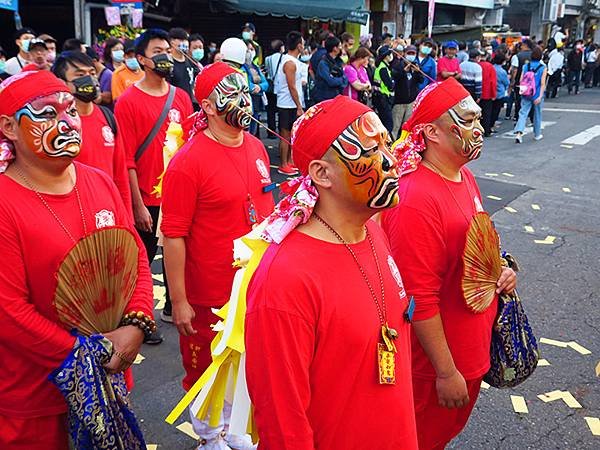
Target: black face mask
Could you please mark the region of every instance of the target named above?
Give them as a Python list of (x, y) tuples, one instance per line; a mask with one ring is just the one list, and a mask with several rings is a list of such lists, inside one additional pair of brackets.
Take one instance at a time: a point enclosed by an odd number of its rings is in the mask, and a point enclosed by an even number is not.
[(90, 75), (86, 75), (75, 79), (71, 81), (75, 87), (75, 91), (73, 94), (76, 98), (84, 102), (88, 103), (93, 101), (97, 98), (99, 91), (98, 85), (96, 80)]
[(151, 58), (155, 66), (153, 70), (155, 73), (164, 78), (165, 78), (171, 75), (173, 70), (174, 64), (170, 57), (166, 54), (158, 54)]

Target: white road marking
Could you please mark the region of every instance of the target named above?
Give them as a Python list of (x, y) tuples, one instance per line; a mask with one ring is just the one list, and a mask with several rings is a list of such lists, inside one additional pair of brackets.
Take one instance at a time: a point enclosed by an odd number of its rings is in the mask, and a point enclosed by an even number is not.
[[(500, 137), (510, 139), (514, 139), (516, 135), (515, 134), (513, 130), (509, 131), (501, 134)], [(549, 126), (556, 124), (556, 122), (550, 121), (543, 121), (542, 120), (541, 125), (542, 130)], [(524, 136), (533, 132), (533, 127), (531, 126), (526, 126), (522, 134)]]
[(585, 145), (593, 139), (600, 136), (600, 125), (595, 125), (581, 132), (562, 141), (562, 144), (573, 145)]
[(566, 112), (583, 113), (587, 113), (600, 114), (600, 110), (595, 110), (579, 109), (575, 109), (555, 108), (543, 108), (543, 111), (560, 112)]

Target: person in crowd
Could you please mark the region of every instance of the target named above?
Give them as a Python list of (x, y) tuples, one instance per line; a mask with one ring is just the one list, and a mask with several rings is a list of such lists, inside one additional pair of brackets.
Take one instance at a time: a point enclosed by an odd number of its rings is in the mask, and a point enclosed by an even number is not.
[(4, 49), (0, 46), (0, 81), (1, 81), (9, 77), (10, 75), (5, 71), (6, 69), (7, 56), (8, 56)]
[(112, 108), (112, 71), (109, 69), (102, 63), (98, 54), (92, 46), (86, 48), (86, 54), (93, 62), (97, 80), (98, 80), (100, 93), (95, 102), (99, 105), (103, 105)]
[[(408, 296), (414, 298), (415, 309), (412, 321), (412, 364), (413, 390), (419, 449), (443, 449), (465, 426), (477, 399), (483, 377), (490, 368), (490, 346), (492, 329), (498, 310), (496, 298), (482, 313), (476, 313), (467, 307), (461, 283), (463, 276), (463, 253), (468, 230), (474, 215), (482, 210), (482, 199), (474, 176), (465, 165), (480, 156), (483, 144), (483, 130), (479, 122), (481, 110), (467, 90), (454, 77), (431, 85), (417, 97), (413, 114), (404, 127), (408, 137), (395, 148), (401, 170), (398, 206), (382, 213), (381, 223), (390, 243), (392, 254), (399, 267)], [(512, 292), (516, 285), (516, 275), (511, 269), (503, 268), (497, 283), (497, 292)]]
[[(274, 90), (274, 83), (276, 76), (281, 66), (282, 59), (285, 52), (285, 46), (282, 40), (277, 39), (272, 41), (271, 42), (271, 54), (265, 58), (265, 70), (266, 76), (269, 86), (266, 93), (267, 99), (267, 104), (266, 108), (267, 112), (267, 125), (270, 130), (277, 130), (277, 117), (278, 113), (277, 108), (277, 96)], [(268, 136), (269, 138), (273, 138), (276, 136), (269, 131)]]
[(211, 54), (212, 62), (212, 63), (219, 62), (225, 62), (223, 53), (219, 52), (215, 52), (217, 53)]
[(392, 75), (395, 81), (394, 98), (394, 104), (392, 109), (393, 123), (393, 127), (392, 134), (393, 138), (399, 138), (401, 129), (403, 125), (409, 118), (412, 113), (412, 109), (413, 103), (418, 93), (418, 86), (423, 76), (417, 69), (416, 63), (417, 53), (417, 48), (413, 45), (408, 45), (405, 50), (405, 60), (397, 59), (392, 67)]
[(55, 38), (48, 34), (41, 34), (36, 38), (45, 42), (48, 51), (47, 58), (49, 64), (52, 65), (56, 59), (57, 51), (57, 42)]
[(460, 41), (458, 44), (458, 51), (456, 55), (457, 58), (459, 63), (460, 64), (468, 60), (469, 58), (467, 49), (467, 45), (465, 41)]
[(36, 35), (35, 31), (31, 28), (25, 27), (17, 30), (14, 35), (15, 43), (18, 49), (17, 55), (11, 58), (6, 61), (5, 68), (5, 72), (9, 75), (13, 75), (20, 72), (25, 66), (31, 62), (31, 56), (29, 52), (29, 46), (30, 42)]
[(460, 66), (462, 74), (460, 82), (471, 94), (471, 95), (476, 102), (480, 100), (482, 89), (482, 69), (479, 63), (481, 56), (481, 51), (476, 48), (471, 48), (469, 51), (469, 60), (461, 64)]
[(419, 91), (423, 90), (431, 81), (437, 79), (437, 63), (431, 55), (434, 46), (434, 42), (429, 38), (424, 38), (419, 45), (419, 52), (417, 60), (417, 64), (419, 65), (420, 69), (425, 75), (419, 85)]
[(144, 72), (136, 56), (135, 41), (126, 41), (124, 44), (124, 63), (113, 72), (111, 87), (112, 99), (114, 103), (128, 88), (144, 78)]
[(567, 57), (567, 80), (568, 92), (569, 94), (574, 93), (576, 96), (579, 92), (579, 88), (581, 83), (581, 76), (583, 65), (584, 51), (584, 45), (583, 40), (577, 40), (573, 48), (569, 53)]
[(442, 81), (450, 77), (453, 77), (460, 80), (461, 72), (460, 65), (461, 61), (457, 58), (458, 44), (456, 41), (448, 41), (444, 43), (443, 48), (445, 55), (438, 59), (437, 64), (437, 81)]
[(594, 75), (598, 62), (598, 48), (596, 44), (592, 42), (588, 46), (584, 55), (585, 62), (584, 81), (583, 79), (584, 88), (591, 88), (593, 84)]
[(266, 95), (267, 90), (269, 85), (265, 77), (259, 67), (254, 63), (256, 56), (256, 51), (252, 43), (248, 41), (247, 48), (246, 59), (245, 63), (242, 67), (242, 69), (247, 76), (247, 84), (248, 84), (251, 97), (252, 115), (256, 121), (250, 121), (249, 132), (260, 139), (260, 128), (257, 122), (260, 122), (260, 114), (263, 107), (263, 99)]
[(320, 60), (315, 76), (315, 88), (312, 97), (315, 102), (319, 102), (326, 99), (330, 99), (342, 93), (348, 82), (343, 70), (343, 64), (340, 58), (342, 50), (341, 40), (334, 36), (330, 36), (325, 41), (325, 48), (327, 52), (325, 56)]
[(363, 35), (360, 36), (359, 41), (361, 47), (364, 47), (370, 50), (371, 50), (372, 46), (372, 41), (373, 35), (370, 33)]
[(247, 50), (247, 44), (241, 39), (232, 37), (226, 39), (221, 45), (220, 50), (223, 62), (240, 71), (242, 66), (245, 62)]
[(359, 47), (355, 53), (350, 57), (349, 62), (344, 68), (344, 73), (348, 81), (348, 84), (344, 90), (343, 95), (348, 96), (354, 100), (359, 101), (365, 105), (367, 101), (366, 95), (370, 94), (372, 88), (366, 69), (369, 62), (369, 58), (373, 56), (371, 52), (365, 47)]
[(132, 211), (129, 178), (123, 145), (118, 132), (113, 114), (109, 109), (98, 106), (94, 103), (100, 94), (96, 68), (93, 60), (85, 53), (68, 51), (60, 54), (52, 68), (52, 72), (66, 83), (75, 99), (75, 105), (81, 121), (81, 150), (76, 160), (87, 165), (100, 169), (108, 175), (114, 182), (128, 211)]
[(110, 38), (105, 41), (103, 49), (103, 62), (106, 67), (114, 73), (118, 68), (124, 64), (124, 59), (125, 55), (123, 43), (119, 40), (115, 38)]
[[(143, 70), (143, 77), (122, 94), (115, 106), (115, 114), (124, 146), (128, 169), (135, 224), (144, 243), (149, 262), (152, 262), (157, 252), (158, 239), (156, 234), (160, 209), (161, 198), (157, 196), (156, 186), (165, 169), (164, 164), (163, 149), (167, 130), (171, 122), (182, 124), (193, 112), (191, 100), (185, 91), (169, 84), (167, 80), (172, 74), (173, 64), (169, 54), (170, 50), (169, 37), (165, 31), (157, 29), (149, 29), (136, 39), (134, 47), (136, 59)], [(168, 285), (166, 284), (166, 303), (161, 315), (162, 320), (168, 322), (172, 321), (172, 314)], [(159, 344), (163, 338), (157, 333), (153, 333), (146, 343)]]
[(531, 55), (531, 61), (524, 65), (521, 77), (522, 79), (526, 72), (533, 72), (535, 83), (535, 91), (534, 95), (529, 97), (521, 96), (521, 109), (519, 113), (519, 117), (514, 129), (516, 136), (515, 143), (522, 143), (522, 135), (525, 128), (527, 118), (531, 110), (533, 110), (533, 122), (534, 140), (538, 141), (543, 138), (541, 126), (542, 118), (542, 109), (546, 86), (547, 74), (547, 69), (545, 64), (541, 61), (543, 52), (539, 46), (535, 46), (532, 50)]
[(289, 140), (292, 127), (297, 118), (303, 114), (305, 106), (302, 85), (302, 69), (300, 65), (304, 64), (298, 59), (304, 50), (304, 40), (300, 32), (290, 31), (286, 37), (286, 43), (287, 53), (282, 56), (281, 67), (276, 73), (274, 83), (274, 91), (277, 97), (277, 104), (279, 119), (279, 131), (282, 138), (279, 142), (280, 164), (277, 170), (281, 174), (288, 176), (298, 175), (298, 170), (293, 164), (290, 152)]
[[(27, 71), (4, 81), (0, 87), (0, 132), (3, 150), (0, 165), (0, 231), (3, 237), (0, 247), (3, 262), (9, 270), (0, 271), (0, 355), (3, 369), (0, 374), (0, 448), (7, 450), (64, 450), (69, 448), (67, 405), (61, 392), (49, 379), (73, 351), (77, 341), (68, 326), (59, 319), (54, 301), (57, 294), (57, 273), (62, 262), (80, 239), (106, 226), (125, 228), (134, 235), (138, 248), (136, 281), (132, 295), (124, 309), (125, 313), (139, 312), (150, 321), (153, 312), (151, 276), (143, 246), (132, 225), (130, 217), (112, 180), (101, 172), (73, 160), (81, 149), (80, 121), (73, 97), (64, 82), (48, 71)], [(110, 374), (126, 370), (138, 354), (145, 333), (138, 326), (128, 325), (101, 334), (112, 343), (113, 357), (103, 366)], [(104, 248), (105, 243), (99, 241), (99, 255), (113, 250)], [(107, 261), (99, 256), (93, 262), (110, 264), (113, 260)], [(98, 280), (90, 277), (90, 284)]]
[(381, 121), (391, 135), (393, 128), (393, 120), (392, 109), (394, 100), (395, 84), (394, 80), (392, 76), (391, 65), (394, 59), (394, 55), (390, 47), (384, 45), (379, 48), (376, 63), (376, 68), (374, 76), (373, 87), (374, 92), (373, 97), (373, 103), (376, 111)]
[(552, 38), (548, 42), (548, 65), (547, 63), (548, 76), (546, 94), (546, 98), (554, 98), (557, 96), (558, 90), (562, 82), (562, 75), (564, 63), (564, 54), (562, 50), (563, 45), (562, 41), (557, 42)]
[(310, 95), (309, 84), (314, 82), (310, 77), (310, 72), (309, 68), (310, 60), (312, 55), (310, 47), (305, 47), (305, 48), (299, 57), (300, 60), (303, 64), (300, 65), (301, 78), (304, 100), (305, 107), (313, 103)]
[(352, 50), (355, 44), (355, 40), (354, 35), (348, 32), (343, 32), (340, 38), (342, 45), (342, 52), (340, 58), (344, 65), (348, 64), (349, 60), (352, 55)]
[(255, 64), (259, 67), (263, 65), (263, 53), (262, 48), (258, 42), (256, 38), (256, 28), (253, 23), (247, 22), (242, 28), (242, 39), (245, 44), (251, 43), (255, 50), (255, 58), (253, 62)]
[(517, 55), (520, 50), (520, 43), (516, 42), (507, 54), (507, 60), (505, 64), (505, 69), (509, 75), (510, 86), (509, 87), (509, 94), (506, 103), (505, 116), (505, 120), (509, 120), (512, 118), (512, 114), (513, 106), (515, 102), (515, 90), (513, 87), (514, 82), (513, 77), (513, 68), (512, 64), (513, 58)]
[(198, 67), (188, 55), (190, 45), (188, 32), (182, 28), (171, 28), (169, 32), (169, 39), (171, 47), (171, 54), (174, 65), (172, 75), (169, 81), (173, 85), (182, 89), (186, 92), (192, 101), (194, 100), (193, 91), (195, 79), (199, 71)]
[(85, 52), (86, 47), (85, 43), (81, 40), (77, 38), (70, 38), (66, 40), (65, 40), (62, 47), (62, 51), (74, 51)]
[(494, 127), (499, 118), (501, 110), (507, 99), (510, 85), (510, 81), (507, 73), (503, 66), (506, 62), (506, 58), (505, 54), (501, 52), (497, 52), (492, 60), (493, 66), (496, 72), (497, 86), (496, 97), (493, 102), (491, 123)]
[(511, 67), (510, 76), (512, 85), (511, 86), (511, 90), (513, 91), (514, 103), (514, 115), (515, 121), (519, 114), (521, 103), (521, 99), (519, 85), (523, 68), (523, 66), (531, 60), (531, 51), (534, 45), (533, 41), (529, 39), (525, 39), (520, 44), (518, 53), (511, 58)]
[(316, 49), (312, 56), (310, 61), (309, 68), (312, 78), (315, 79), (319, 63), (325, 57), (328, 52), (325, 47), (325, 42), (328, 37), (332, 36), (331, 32), (325, 29), (321, 29), (317, 31), (315, 39), (317, 43)]
[(394, 36), (388, 32), (384, 32), (382, 35), (381, 40), (382, 38), (381, 45), (382, 46), (387, 46), (391, 48), (393, 42)]
[[(229, 300), (235, 272), (233, 262), (233, 241), (243, 236), (272, 212), (274, 204), (272, 194), (263, 189), (271, 183), (269, 172), (270, 161), (263, 143), (245, 131), (250, 124), (251, 100), (245, 75), (223, 63), (216, 63), (207, 67), (199, 76), (195, 88), (195, 95), (202, 108), (203, 123), (189, 141), (174, 157), (165, 173), (162, 230), (165, 237), (164, 247), (166, 268), (173, 299), (173, 320), (180, 334), (180, 347), (185, 374), (183, 388), (189, 390), (212, 362), (210, 344), (215, 335), (209, 326), (218, 320), (212, 311), (223, 306)], [(197, 434), (204, 440), (206, 448), (212, 448), (222, 437), (223, 425), (213, 429), (206, 423), (201, 422), (192, 414), (192, 424)]]
[(23, 67), (22, 71), (37, 70), (50, 70), (51, 64), (48, 59), (49, 53), (46, 42), (38, 38), (35, 38), (30, 41), (29, 45), (30, 63), (24, 67)]
[(195, 62), (198, 69), (202, 70), (203, 67), (201, 62), (205, 60), (204, 38), (198, 33), (194, 33), (189, 36), (189, 50), (188, 55)]
[[(267, 449), (349, 449), (356, 448), (417, 450), (417, 445), (411, 383), (409, 322), (403, 318), (409, 304), (400, 275), (380, 227), (370, 219), (375, 213), (397, 204), (397, 165), (390, 151), (387, 130), (368, 107), (344, 95), (312, 106), (296, 123), (293, 134), (293, 156), (303, 176), (297, 183), (296, 197), (310, 200), (297, 229), (285, 230), (274, 224), (272, 239), (248, 287), (245, 327), (246, 378), (260, 440), (259, 447)], [(295, 211), (284, 207), (272, 217), (287, 225)], [(342, 366), (345, 376), (338, 376)]]
[(488, 59), (492, 57), (486, 52), (481, 55), (479, 63), (482, 70), (482, 75), (481, 94), (479, 104), (482, 110), (481, 124), (484, 129), (484, 137), (490, 137), (493, 131), (494, 121), (492, 120), (493, 112), (493, 104), (496, 98), (497, 92), (497, 77), (496, 70)]

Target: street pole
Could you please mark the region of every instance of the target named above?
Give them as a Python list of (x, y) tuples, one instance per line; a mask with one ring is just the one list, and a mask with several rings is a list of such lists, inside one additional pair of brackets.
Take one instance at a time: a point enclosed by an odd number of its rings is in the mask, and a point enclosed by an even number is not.
[(84, 0), (73, 0), (74, 20), (74, 25), (75, 37), (82, 38), (82, 26), (83, 4)]

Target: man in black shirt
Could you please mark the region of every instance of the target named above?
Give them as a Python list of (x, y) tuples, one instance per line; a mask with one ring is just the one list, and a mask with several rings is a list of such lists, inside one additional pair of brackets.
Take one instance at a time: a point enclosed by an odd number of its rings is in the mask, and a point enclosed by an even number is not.
[(397, 58), (392, 65), (392, 76), (395, 82), (394, 95), (394, 103), (392, 111), (393, 121), (393, 127), (392, 134), (395, 139), (399, 138), (402, 125), (406, 122), (412, 113), (412, 105), (419, 91), (418, 86), (424, 76), (417, 70), (417, 66), (409, 63), (416, 61), (417, 53), (417, 48), (413, 45), (408, 45), (405, 50), (405, 60)]
[(169, 39), (171, 47), (174, 66), (171, 78), (171, 84), (184, 90), (188, 93), (192, 102), (196, 102), (193, 93), (194, 81), (199, 71), (198, 66), (188, 57), (189, 45), (189, 35), (183, 28), (172, 28), (169, 32)]

